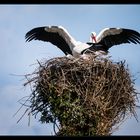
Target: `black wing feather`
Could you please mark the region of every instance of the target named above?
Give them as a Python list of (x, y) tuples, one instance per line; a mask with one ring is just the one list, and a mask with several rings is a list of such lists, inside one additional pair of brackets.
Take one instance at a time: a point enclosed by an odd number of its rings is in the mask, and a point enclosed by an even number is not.
[(111, 47), (115, 45), (118, 45), (124, 43), (133, 43), (135, 44), (139, 43), (140, 45), (140, 33), (137, 32), (137, 31), (129, 29), (121, 29), (122, 31), (121, 33), (113, 35), (108, 35), (102, 38), (98, 43), (103, 45), (107, 51), (110, 47)]
[(45, 30), (45, 28), (48, 29), (46, 28), (50, 28), (46, 26), (47, 27), (38, 27), (33, 29), (26, 33), (25, 38), (27, 42), (28, 40), (28, 42), (32, 40), (37, 40), (46, 41), (51, 43), (56, 46), (63, 51), (66, 55), (68, 54), (72, 54), (72, 52), (69, 47), (69, 46), (63, 37), (61, 36), (56, 32), (50, 32)]

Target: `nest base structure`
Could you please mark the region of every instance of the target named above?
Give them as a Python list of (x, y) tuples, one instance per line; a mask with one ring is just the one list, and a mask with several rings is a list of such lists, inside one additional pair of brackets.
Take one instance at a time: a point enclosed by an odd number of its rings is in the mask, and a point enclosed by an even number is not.
[(57, 129), (56, 136), (84, 136), (107, 135), (111, 135), (113, 131), (127, 116), (132, 115), (136, 116), (135, 110), (136, 104), (137, 94), (134, 88), (134, 81), (131, 76), (129, 70), (125, 65), (125, 61), (114, 62), (108, 58), (104, 58), (100, 57), (90, 56), (88, 60), (84, 60), (83, 58), (74, 59), (70, 59), (66, 57), (60, 57), (51, 59), (43, 62), (39, 62), (39, 66), (35, 72), (28, 77), (28, 81), (24, 85), (32, 84), (33, 90), (30, 100), (31, 103), (30, 108), (33, 115), (40, 113), (40, 121), (43, 123), (54, 123), (55, 126), (59, 121), (59, 127), (57, 124)]

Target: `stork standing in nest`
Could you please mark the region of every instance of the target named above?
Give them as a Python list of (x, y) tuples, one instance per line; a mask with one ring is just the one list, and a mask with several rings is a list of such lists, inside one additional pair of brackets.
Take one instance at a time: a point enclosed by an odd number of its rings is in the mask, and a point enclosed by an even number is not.
[(106, 28), (101, 31), (96, 37), (96, 32), (92, 32), (90, 38), (90, 42), (84, 43), (75, 40), (68, 32), (64, 27), (60, 26), (46, 26), (42, 27), (38, 27), (33, 29), (26, 33), (25, 38), (28, 42), (32, 40), (39, 40), (49, 42), (58, 47), (65, 55), (69, 56), (78, 57), (84, 55), (82, 54), (87, 54), (91, 53), (95, 54), (99, 52), (100, 52), (103, 54), (107, 54), (109, 49), (110, 48), (115, 45), (119, 45), (125, 43), (132, 43), (136, 44), (139, 43), (140, 45), (140, 33), (134, 30), (122, 28)]

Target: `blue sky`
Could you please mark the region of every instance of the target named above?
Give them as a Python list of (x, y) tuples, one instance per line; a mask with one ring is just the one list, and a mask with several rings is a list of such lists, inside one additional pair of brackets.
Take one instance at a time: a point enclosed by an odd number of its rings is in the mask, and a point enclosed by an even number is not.
[[(41, 26), (56, 25), (60, 25), (66, 28), (69, 32), (75, 39), (80, 41), (85, 42), (89, 41), (89, 36), (92, 31), (94, 31), (98, 34), (103, 28), (110, 27), (119, 27), (133, 29), (140, 32), (140, 20), (139, 16), (140, 10), (140, 5), (110, 5), (99, 5), (95, 4), (91, 5), (77, 5), (79, 4), (73, 5), (32, 5), (5, 5), (0, 5), (0, 24), (1, 22), (0, 31), (1, 31), (0, 36), (1, 41), (0, 50), (0, 114), (0, 135), (52, 135), (53, 133), (52, 125), (41, 124), (38, 120), (31, 116), (30, 126), (28, 126), (28, 115), (25, 115), (22, 120), (18, 124), (17, 122), (26, 109), (27, 108), (22, 108), (14, 118), (13, 116), (21, 105), (19, 104), (18, 100), (25, 96), (29, 96), (31, 92), (30, 87), (24, 87), (23, 85), (26, 81), (22, 75), (29, 73), (32, 73), (37, 66), (37, 60), (48, 59), (59, 56), (64, 56), (63, 52), (56, 47), (48, 43), (39, 41), (25, 42), (25, 34), (33, 28)], [(139, 63), (140, 59), (140, 45), (128, 44), (123, 44), (121, 45), (112, 47), (109, 51), (110, 51), (109, 55), (111, 55), (114, 61), (125, 60), (129, 67), (131, 74), (138, 78), (135, 83), (135, 87), (140, 93), (140, 67)], [(134, 117), (130, 117), (112, 134), (115, 135), (140, 135), (140, 122), (137, 122)], [(137, 109), (138, 118), (140, 121), (140, 109)]]

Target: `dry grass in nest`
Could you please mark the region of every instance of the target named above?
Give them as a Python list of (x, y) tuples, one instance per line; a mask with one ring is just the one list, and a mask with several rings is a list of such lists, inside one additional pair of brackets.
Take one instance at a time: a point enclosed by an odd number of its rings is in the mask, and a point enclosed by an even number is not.
[(54, 58), (43, 62), (39, 62), (39, 68), (32, 74), (28, 76), (28, 81), (24, 85), (33, 84), (33, 91), (30, 99), (31, 105), (30, 104), (31, 113), (36, 116), (39, 112), (41, 114), (40, 119), (42, 123), (46, 122), (47, 123), (51, 122), (55, 125), (57, 120), (59, 123), (58, 131), (55, 135), (64, 136), (83, 136), (106, 135), (111, 135), (115, 127), (119, 124), (128, 116), (132, 114), (136, 117), (135, 109), (136, 105), (137, 94), (134, 88), (134, 81), (131, 76), (128, 69), (125, 65), (125, 61), (121, 61), (116, 63), (111, 61), (110, 58), (105, 58), (90, 56), (90, 59), (88, 61), (81, 58), (75, 59), (70, 59), (66, 57)]

